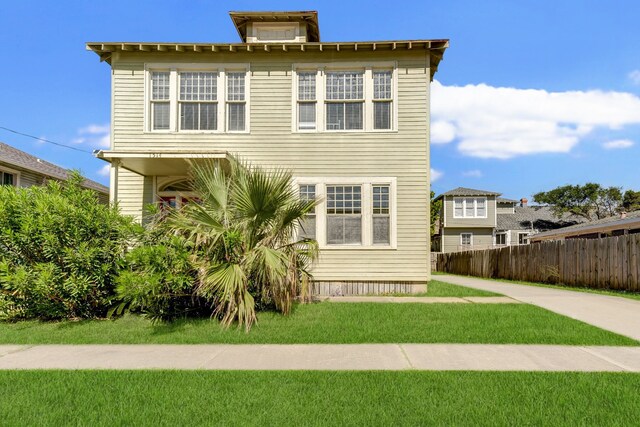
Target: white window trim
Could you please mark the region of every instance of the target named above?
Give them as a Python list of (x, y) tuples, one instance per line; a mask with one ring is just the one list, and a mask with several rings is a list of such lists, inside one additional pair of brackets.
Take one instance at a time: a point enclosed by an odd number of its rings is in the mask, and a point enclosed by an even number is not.
[(17, 170), (12, 169), (2, 166), (0, 166), (0, 172), (6, 172), (4, 173), (12, 174), (16, 176), (16, 180), (14, 186), (18, 188), (21, 186), (21, 172)]
[[(460, 233), (460, 246), (464, 246), (465, 247), (469, 246), (473, 246), (474, 242), (473, 244), (474, 237), (472, 232), (462, 232), (464, 233)], [(470, 235), (470, 244), (468, 245), (463, 243), (463, 235)]]
[[(291, 129), (293, 133), (398, 133), (398, 71), (397, 62), (393, 61), (367, 62), (334, 64), (330, 63), (304, 63), (292, 64), (292, 124)], [(326, 106), (325, 102), (326, 86), (326, 72), (335, 71), (364, 71), (363, 86), (364, 96), (363, 129), (353, 129), (329, 130), (325, 129), (325, 116)], [(373, 70), (392, 70), (392, 100), (391, 129), (374, 129)], [(316, 78), (316, 129), (298, 129), (298, 115), (297, 111), (298, 95), (298, 72), (310, 72), (317, 71)]]
[(517, 235), (518, 238), (517, 243), (518, 247), (520, 245), (525, 245), (528, 243), (520, 243), (520, 236), (522, 235), (529, 236), (532, 234), (529, 232), (518, 232)]
[[(250, 133), (250, 92), (251, 73), (249, 64), (243, 63), (164, 63), (145, 63), (144, 118), (144, 133), (161, 134), (246, 134)], [(199, 72), (218, 72), (218, 79), (216, 83), (218, 110), (217, 114), (218, 130), (179, 130), (180, 119), (179, 114), (179, 75), (180, 71)], [(152, 130), (151, 120), (152, 122), (150, 107), (152, 86), (151, 73), (155, 71), (164, 71), (170, 73), (170, 125), (168, 130)], [(245, 131), (228, 131), (226, 89), (227, 81), (226, 72), (245, 72)]]
[[(300, 185), (316, 184), (316, 197), (319, 202), (316, 208), (316, 236), (320, 249), (325, 250), (397, 250), (397, 178), (393, 177), (295, 177), (294, 181), (295, 189)], [(362, 185), (362, 244), (331, 245), (326, 243), (326, 185), (341, 185)], [(379, 244), (373, 244), (373, 230), (372, 185), (389, 185), (390, 191), (390, 241), (389, 245)]]
[[(502, 232), (495, 232), (494, 235), (494, 246), (499, 246), (497, 245), (503, 246), (507, 246), (508, 244), (508, 232), (504, 231), (500, 231)], [(497, 236), (500, 235), (504, 235), (504, 244), (498, 244), (497, 239), (498, 241)]]
[[(468, 219), (488, 219), (488, 202), (486, 197), (469, 196), (469, 197), (453, 197), (453, 203), (452, 207), (453, 211), (453, 218)], [(474, 199), (474, 216), (466, 216), (466, 199)], [(485, 216), (477, 216), (477, 200), (484, 200), (485, 206)], [(456, 215), (456, 211), (455, 206), (457, 200), (462, 200), (463, 204), (462, 216)]]

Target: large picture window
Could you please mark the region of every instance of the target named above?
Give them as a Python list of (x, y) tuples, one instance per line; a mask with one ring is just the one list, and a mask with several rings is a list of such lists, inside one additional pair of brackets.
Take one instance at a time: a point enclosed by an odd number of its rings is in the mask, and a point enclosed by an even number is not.
[(332, 185), (326, 187), (326, 202), (327, 244), (362, 244), (362, 187), (359, 185)]
[(210, 72), (184, 72), (180, 74), (180, 130), (216, 130), (218, 109), (217, 100), (217, 82), (218, 74)]

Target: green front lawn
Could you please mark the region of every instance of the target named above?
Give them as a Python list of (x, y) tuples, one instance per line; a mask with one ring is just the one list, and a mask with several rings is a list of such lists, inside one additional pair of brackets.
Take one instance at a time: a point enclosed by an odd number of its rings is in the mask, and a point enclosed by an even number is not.
[(636, 425), (640, 416), (637, 393), (640, 388), (640, 375), (607, 373), (438, 372), (327, 372), (129, 371), (0, 371), (0, 389), (4, 391), (0, 406), (3, 425), (85, 425), (90, 426), (139, 425), (159, 426), (190, 425), (288, 425), (472, 425), (501, 426), (526, 425)]
[(69, 344), (92, 343), (124, 343), (128, 344), (145, 343), (182, 344), (217, 343), (443, 343), (515, 343), (597, 345), (638, 345), (638, 342), (531, 305), (519, 304), (494, 304), (342, 303), (325, 303), (296, 306), (294, 312), (289, 318), (273, 312), (259, 313), (258, 323), (248, 334), (236, 328), (223, 330), (217, 322), (207, 319), (177, 321), (169, 324), (154, 324), (140, 317), (130, 315), (117, 320), (106, 320), (48, 323), (33, 321), (0, 324), (0, 344), (31, 344), (48, 343)]
[(465, 297), (488, 296), (502, 296), (499, 294), (482, 290), (465, 287), (434, 280), (429, 282), (426, 293), (415, 295), (401, 294), (407, 296), (417, 296), (440, 297)]

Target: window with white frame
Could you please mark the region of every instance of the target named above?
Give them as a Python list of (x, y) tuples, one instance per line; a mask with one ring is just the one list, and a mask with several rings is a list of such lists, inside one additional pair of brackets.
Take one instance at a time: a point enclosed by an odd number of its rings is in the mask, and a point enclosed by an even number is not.
[(166, 71), (155, 71), (151, 73), (151, 128), (154, 130), (170, 130), (170, 72)]
[(245, 72), (233, 72), (231, 73), (227, 73), (227, 97), (228, 125), (227, 129), (230, 131), (245, 131), (246, 100), (245, 97)]
[(0, 185), (15, 186), (17, 186), (17, 174), (6, 171), (0, 170)]
[(473, 244), (473, 233), (461, 233), (460, 236), (460, 245), (465, 246), (472, 246)]
[(486, 198), (482, 197), (478, 198), (470, 197), (465, 198), (454, 198), (454, 218), (487, 218), (487, 213)]
[(327, 185), (326, 190), (326, 222), (327, 226), (326, 237), (326, 241), (328, 245), (362, 244), (362, 185)]
[[(300, 222), (300, 229), (297, 236), (301, 238), (316, 239), (316, 212), (314, 207)], [(300, 199), (306, 201), (316, 200), (316, 184), (305, 184), (299, 186), (299, 191)]]
[(218, 106), (217, 99), (217, 83), (218, 73), (210, 72), (180, 72), (180, 92), (179, 96), (180, 122), (180, 130), (217, 130), (217, 125)]
[(507, 243), (506, 237), (506, 233), (502, 232), (503, 233), (496, 233), (495, 238), (495, 244), (498, 245), (506, 245)]
[(316, 129), (316, 73), (314, 70), (313, 72), (298, 72), (298, 88), (297, 92), (298, 112), (298, 130), (312, 130)]
[(393, 100), (392, 79), (392, 71), (373, 71), (373, 87), (374, 91), (373, 100), (373, 115), (374, 129), (378, 130), (385, 129), (391, 129), (392, 119), (392, 104)]
[(390, 190), (389, 185), (372, 185), (372, 231), (373, 233), (372, 244), (384, 244), (388, 245), (390, 242)]
[(362, 130), (364, 123), (364, 80), (362, 71), (342, 71), (338, 72), (326, 72), (326, 90), (325, 103), (326, 117), (325, 121), (327, 130)]
[(518, 233), (518, 243), (519, 245), (523, 245), (528, 244), (528, 239), (529, 233)]

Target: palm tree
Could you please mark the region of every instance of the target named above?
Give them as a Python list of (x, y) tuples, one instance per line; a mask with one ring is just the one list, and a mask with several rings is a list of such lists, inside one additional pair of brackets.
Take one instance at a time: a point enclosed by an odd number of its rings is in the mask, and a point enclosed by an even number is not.
[(186, 237), (195, 246), (194, 258), (200, 272), (195, 294), (213, 303), (215, 314), (226, 327), (236, 321), (248, 331), (256, 320), (255, 297), (264, 302), (272, 302), (279, 311), (286, 315), (290, 313), (293, 300), (297, 297), (309, 298), (309, 269), (318, 256), (317, 241), (308, 239), (296, 240), (296, 233), (301, 221), (316, 205), (316, 200), (301, 200), (294, 187), (291, 173), (282, 169), (268, 170), (235, 160), (225, 169), (218, 161), (191, 162), (191, 184), (198, 200), (168, 215), (168, 223), (173, 231)]

